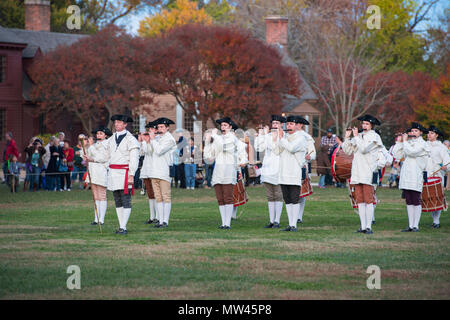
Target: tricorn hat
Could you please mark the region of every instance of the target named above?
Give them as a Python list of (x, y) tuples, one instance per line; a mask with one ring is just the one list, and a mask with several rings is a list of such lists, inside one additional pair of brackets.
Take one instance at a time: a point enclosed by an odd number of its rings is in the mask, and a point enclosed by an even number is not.
[(233, 121), (231, 121), (231, 125), (233, 130), (237, 130), (239, 128), (237, 124)]
[(122, 121), (128, 123), (132, 123), (133, 121), (133, 120), (130, 116), (121, 114), (116, 114), (111, 117), (111, 121), (113, 121), (117, 120)]
[(298, 121), (300, 122), (297, 122), (303, 124), (308, 125), (310, 124), (309, 121), (308, 121), (304, 118), (300, 116), (297, 116)]
[(409, 131), (411, 131), (411, 129), (417, 129), (421, 131), (426, 134), (427, 132), (428, 134), (428, 129), (427, 129), (421, 125), (422, 124), (416, 122), (412, 122), (411, 127)]
[(112, 133), (110, 129), (104, 126), (99, 126), (99, 127), (91, 131), (92, 134), (96, 134), (99, 130), (100, 131), (104, 132), (107, 137), (112, 136)]
[(169, 126), (167, 125), (175, 124), (175, 122), (167, 118), (163, 117), (161, 117), (154, 121), (155, 124), (156, 122), (156, 125), (163, 124)]
[(436, 127), (437, 126), (431, 125), (430, 126), (428, 129), (429, 133), (431, 131), (439, 135), (439, 137), (443, 137), (443, 132)]
[(231, 119), (230, 117), (225, 117), (223, 118), (218, 119), (217, 118), (216, 123), (220, 124), (224, 122), (229, 124), (229, 125), (233, 126), (233, 122), (234, 123)]
[(295, 115), (291, 115), (286, 118), (286, 122), (303, 123), (299, 121), (302, 121), (298, 118), (299, 117)]
[(368, 114), (365, 115), (358, 118), (356, 119), (360, 121), (365, 121), (369, 122), (373, 125), (381, 125), (380, 121), (376, 118)]
[(285, 117), (278, 115), (272, 115), (271, 117), (271, 121), (278, 121), (282, 123), (285, 123), (286, 121), (286, 117)]
[(155, 120), (156, 121), (151, 121), (146, 124), (145, 128), (156, 128), (157, 126), (157, 121)]

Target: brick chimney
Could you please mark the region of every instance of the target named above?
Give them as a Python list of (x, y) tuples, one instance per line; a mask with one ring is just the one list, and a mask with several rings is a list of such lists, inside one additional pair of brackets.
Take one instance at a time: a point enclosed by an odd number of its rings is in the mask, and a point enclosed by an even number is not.
[(281, 16), (269, 16), (265, 18), (266, 26), (266, 42), (269, 44), (276, 44), (280, 45), (287, 50), (288, 40), (288, 18)]
[(25, 0), (24, 5), (25, 3), (25, 29), (35, 31), (50, 31), (50, 1), (46, 0)]

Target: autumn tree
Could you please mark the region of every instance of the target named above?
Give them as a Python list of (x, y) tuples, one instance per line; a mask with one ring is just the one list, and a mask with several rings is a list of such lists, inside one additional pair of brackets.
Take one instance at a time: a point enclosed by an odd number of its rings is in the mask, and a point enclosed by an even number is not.
[(140, 22), (140, 26), (138, 32), (140, 36), (149, 37), (154, 37), (177, 26), (193, 23), (201, 23), (208, 24), (212, 23), (212, 20), (203, 8), (199, 9), (197, 4), (195, 1), (185, 0), (175, 0), (167, 9), (163, 9), (161, 12), (149, 17), (145, 18)]
[(445, 132), (447, 135), (450, 134), (450, 64), (449, 64), (445, 73), (440, 76), (438, 80), (432, 83), (431, 90), (428, 100), (423, 104), (418, 104), (415, 109), (416, 114), (419, 121), (428, 126), (433, 124)]
[(71, 116), (79, 119), (87, 133), (95, 126), (99, 124), (108, 125), (111, 114), (118, 113), (129, 113), (143, 102), (149, 102), (147, 97), (141, 95), (144, 83), (150, 83), (149, 77), (140, 71), (141, 61), (137, 60), (138, 55), (143, 49), (141, 40), (132, 38), (117, 27), (109, 26), (95, 35), (86, 37), (70, 46), (60, 47), (39, 59), (31, 68), (30, 74), (34, 84), (32, 92), (32, 99), (38, 102), (39, 110), (46, 115), (48, 121), (60, 115)]
[(153, 39), (149, 39), (148, 46), (146, 52), (148, 62), (144, 64), (147, 72), (159, 76), (158, 80), (154, 82), (154, 86), (149, 89), (153, 92), (161, 94), (171, 94), (185, 111), (203, 122), (204, 127), (208, 119), (213, 119), (219, 116), (229, 116), (236, 120), (243, 127), (265, 120), (272, 114), (280, 113), (282, 108), (284, 94), (298, 94), (299, 82), (296, 70), (281, 65), (281, 57), (279, 51), (254, 38), (249, 34), (240, 30), (212, 25), (184, 25)]

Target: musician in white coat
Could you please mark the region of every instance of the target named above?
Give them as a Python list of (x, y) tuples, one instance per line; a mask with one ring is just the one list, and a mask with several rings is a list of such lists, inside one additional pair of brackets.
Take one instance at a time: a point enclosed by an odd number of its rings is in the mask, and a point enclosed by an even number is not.
[(278, 138), (275, 144), (274, 152), (280, 156), (280, 165), (278, 182), (281, 187), (289, 222), (289, 226), (281, 231), (297, 231), (297, 221), (300, 204), (299, 203), (302, 174), (302, 169), (305, 164), (305, 159), (307, 148), (307, 142), (303, 134), (299, 132), (296, 126), (299, 121), (298, 117), (294, 116), (288, 116), (286, 122), (287, 133), (281, 128), (278, 129)]
[(117, 114), (112, 116), (110, 120), (114, 122), (115, 132), (108, 140), (106, 140), (104, 145), (106, 149), (106, 153), (95, 153), (92, 158), (85, 156), (85, 161), (104, 163), (109, 163), (108, 180), (108, 190), (113, 192), (119, 224), (119, 228), (115, 234), (128, 234), (127, 225), (131, 212), (132, 207), (131, 200), (131, 195), (134, 194), (134, 175), (138, 167), (139, 159), (139, 144), (137, 140), (126, 128), (128, 124), (133, 122), (132, 118), (126, 115)]
[(158, 137), (154, 132), (149, 132), (149, 136), (144, 136), (143, 139), (144, 139), (143, 143), (144, 147), (151, 156), (151, 163), (148, 175), (151, 179), (156, 202), (156, 207), (157, 215), (159, 215), (159, 222), (154, 226), (157, 228), (167, 228), (169, 224), (169, 220), (171, 211), (171, 186), (170, 167), (173, 163), (173, 152), (176, 147), (176, 142), (169, 130), (169, 126), (175, 123), (171, 120), (166, 118), (159, 118), (156, 120)]
[[(432, 125), (428, 128), (427, 143), (430, 148), (430, 156), (428, 160), (426, 169), (428, 178), (429, 176), (430, 178), (433, 174), (441, 179), (441, 184), (443, 188), (444, 177), (449, 170), (450, 158), (447, 147), (438, 139), (442, 137), (443, 133), (438, 128)], [(442, 210), (432, 212), (433, 224), (430, 226), (433, 228), (440, 228), (440, 216)]]
[(231, 229), (231, 220), (234, 206), (233, 191), (233, 186), (237, 183), (236, 170), (238, 159), (237, 151), (239, 143), (237, 137), (231, 132), (233, 123), (229, 117), (225, 117), (215, 121), (220, 125), (222, 135), (219, 135), (217, 129), (213, 129), (211, 133), (207, 132), (205, 135), (205, 142), (204, 157), (208, 159), (215, 159), (215, 165), (211, 183), (215, 190), (222, 222), (220, 229)]
[[(308, 177), (310, 180), (309, 174), (309, 170), (311, 161), (316, 159), (316, 155), (315, 142), (311, 135), (308, 134), (305, 130), (305, 125), (311, 124), (307, 120), (300, 116), (297, 116), (299, 123), (296, 124), (298, 130), (305, 138), (307, 142), (307, 152), (305, 158), (305, 164), (302, 170), (303, 174), (302, 175), (302, 180), (304, 180)], [(306, 197), (299, 198), (299, 210), (297, 223), (303, 223), (303, 215), (305, 207), (306, 201)]]
[(428, 158), (430, 154), (430, 146), (423, 140), (422, 135), (429, 131), (420, 124), (413, 122), (410, 130), (411, 136), (407, 134), (403, 134), (402, 138), (402, 142), (397, 142), (393, 150), (393, 154), (396, 159), (400, 159), (405, 158), (401, 170), (400, 175), (399, 188), (403, 191), (402, 196), (406, 199), (406, 203), (409, 223), (408, 227), (401, 232), (415, 232), (419, 231), (419, 226), (421, 214), (421, 193), (423, 188), (424, 176), (424, 172), (426, 169)]
[[(90, 225), (96, 225), (99, 223), (104, 224), (104, 220), (107, 208), (107, 202), (106, 191), (107, 187), (108, 163), (101, 163), (89, 162), (88, 167), (89, 173), (86, 178), (86, 182), (90, 183), (96, 204), (97, 212), (94, 212), (94, 221)], [(112, 132), (107, 128), (101, 125), (100, 127), (92, 131), (92, 134), (96, 136), (96, 140), (95, 144), (93, 137), (89, 137), (88, 143), (85, 147), (87, 148), (86, 152), (88, 157), (93, 158), (96, 153), (99, 153), (102, 157), (106, 157), (107, 150), (105, 144), (108, 137), (112, 136)], [(80, 152), (81, 156), (85, 155), (82, 150)], [(92, 181), (88, 178), (92, 178)]]
[(380, 125), (379, 120), (369, 114), (358, 118), (362, 123), (363, 132), (359, 133), (358, 128), (347, 129), (344, 142), (342, 146), (343, 151), (348, 155), (354, 155), (352, 164), (350, 184), (355, 186), (355, 199), (358, 206), (358, 213), (360, 217), (361, 228), (357, 232), (368, 234), (372, 234), (372, 224), (374, 213), (374, 189), (373, 184), (378, 182), (378, 174), (377, 161), (379, 149), (383, 146), (380, 136), (373, 130), (375, 125)]
[(277, 115), (271, 115), (271, 133), (268, 126), (260, 129), (255, 139), (255, 150), (258, 152), (264, 152), (264, 156), (261, 171), (261, 181), (264, 185), (266, 191), (266, 195), (268, 203), (269, 222), (264, 228), (280, 228), (280, 221), (283, 205), (283, 197), (280, 184), (278, 184), (279, 178), (280, 156), (274, 152), (275, 144), (279, 141), (278, 133), (278, 129), (281, 128), (286, 121), (285, 117)]
[[(237, 176), (238, 178), (240, 174), (242, 174), (241, 168), (245, 167), (248, 163), (249, 162), (248, 157), (247, 150), (246, 152), (247, 145), (246, 143), (241, 140), (242, 139), (237, 138), (237, 165), (236, 170)], [(237, 214), (238, 206), (234, 204), (232, 216), (232, 219), (236, 220), (237, 218)], [(236, 137), (236, 130), (238, 130), (238, 128), (237, 124), (232, 121), (232, 130), (230, 133), (235, 135)], [(234, 188), (237, 188), (237, 182), (235, 186), (234, 184)], [(233, 189), (233, 193), (234, 195), (234, 191)]]
[[(150, 151), (149, 144), (141, 136), (140, 155), (145, 157), (144, 158), (140, 174), (140, 178), (144, 180), (143, 181), (147, 194), (149, 205), (149, 218), (146, 222), (146, 224), (153, 224), (151, 223), (159, 224), (160, 218), (156, 210), (156, 201), (151, 180), (150, 175), (152, 164), (152, 154)], [(142, 135), (149, 136), (151, 132), (156, 135), (157, 129), (157, 125), (156, 121), (151, 121), (145, 126), (148, 131)]]

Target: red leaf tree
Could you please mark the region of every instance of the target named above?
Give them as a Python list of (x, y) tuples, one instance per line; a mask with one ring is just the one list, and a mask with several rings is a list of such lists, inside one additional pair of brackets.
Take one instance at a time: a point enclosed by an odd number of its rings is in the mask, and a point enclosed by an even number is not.
[(149, 102), (150, 97), (141, 95), (144, 86), (148, 81), (148, 74), (142, 73), (140, 67), (139, 54), (143, 47), (142, 41), (133, 38), (114, 26), (110, 26), (95, 35), (84, 38), (70, 46), (61, 47), (41, 57), (32, 67), (30, 71), (31, 78), (35, 84), (32, 91), (32, 98), (38, 102), (41, 112), (47, 115), (47, 121), (54, 119), (61, 114), (77, 117), (81, 122), (85, 130), (89, 132), (98, 124), (108, 125), (110, 116), (115, 113), (130, 113), (135, 108), (144, 102)]
[(299, 81), (297, 70), (281, 65), (281, 56), (277, 50), (254, 38), (244, 31), (227, 27), (196, 25), (184, 25), (164, 34), (157, 38), (147, 40), (146, 59), (145, 70), (158, 79), (149, 85), (149, 89), (155, 93), (172, 95), (186, 112), (193, 115), (205, 125), (207, 120), (220, 116), (230, 116), (242, 127), (247, 127), (251, 124), (255, 124), (272, 114), (281, 113), (284, 94), (298, 94)]

